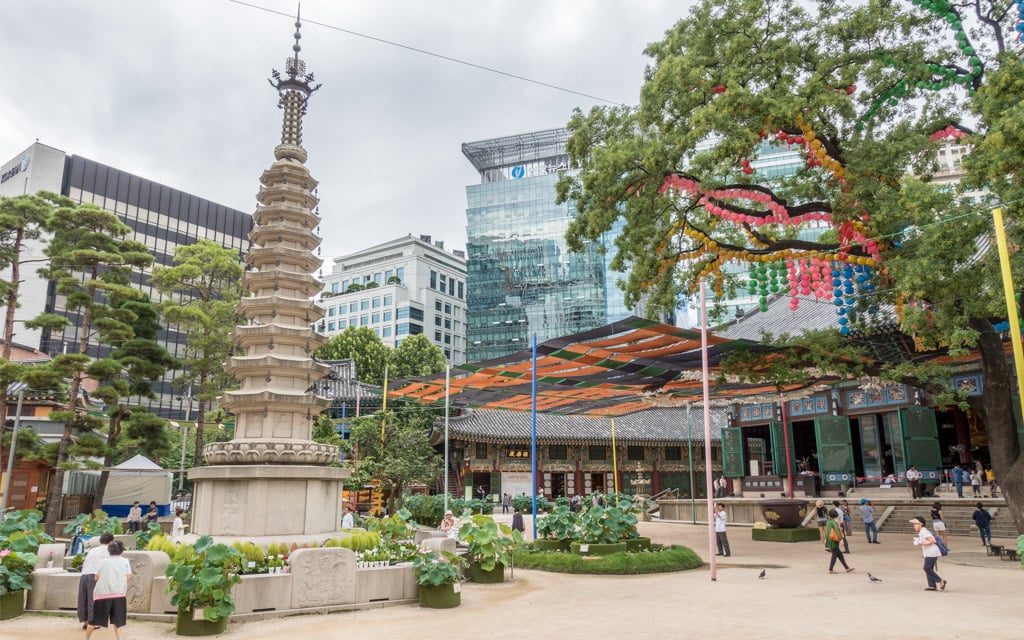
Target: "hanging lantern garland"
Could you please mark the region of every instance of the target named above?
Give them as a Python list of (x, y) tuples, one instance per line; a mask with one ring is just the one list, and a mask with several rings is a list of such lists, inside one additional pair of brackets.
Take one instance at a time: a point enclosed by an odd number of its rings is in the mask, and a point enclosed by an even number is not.
[[(912, 96), (918, 90), (942, 90), (955, 85), (961, 85), (973, 94), (980, 85), (983, 68), (982, 64), (964, 29), (960, 15), (949, 0), (910, 0), (914, 5), (945, 21), (952, 30), (963, 57), (967, 59), (968, 70), (964, 71), (959, 66), (928, 63), (916, 68), (905, 66), (901, 67), (904, 77), (878, 95), (856, 124), (857, 130), (862, 130), (865, 123), (873, 118), (879, 109), (886, 105), (895, 106), (902, 100)], [(1024, 20), (1024, 0), (1017, 0), (1019, 19)], [(898, 64), (894, 58), (882, 59), (887, 64), (894, 67)], [(1024, 39), (1024, 29), (1017, 27)]]
[[(835, 253), (824, 254), (812, 251), (785, 250), (769, 254), (723, 248), (704, 232), (678, 221), (671, 233), (681, 232), (702, 248), (675, 256), (661, 265), (663, 269), (671, 268), (679, 260), (697, 258), (702, 261), (697, 280), (720, 274), (720, 269), (728, 262), (749, 263), (748, 295), (758, 298), (759, 308), (766, 312), (770, 296), (785, 291), (790, 297), (790, 309), (797, 311), (800, 297), (814, 296), (817, 301), (831, 300), (837, 308), (837, 320), (842, 334), (849, 334), (857, 296), (874, 292), (872, 268), (882, 261), (877, 241), (868, 237), (869, 214), (861, 207), (854, 219), (839, 223), (837, 230), (839, 246)], [(756, 185), (731, 185), (716, 189), (703, 189), (697, 181), (685, 176), (671, 175), (662, 183), (661, 192), (671, 190), (693, 197), (711, 215), (748, 230), (748, 237), (754, 248), (765, 245), (751, 230), (769, 225), (799, 226), (810, 222), (823, 222), (835, 227), (830, 211), (805, 211), (791, 217), (789, 207), (768, 190)], [(818, 167), (829, 173), (843, 191), (847, 191), (845, 168), (839, 160), (831, 155), (809, 125), (798, 115), (797, 123), (800, 133), (778, 130), (773, 135), (780, 143), (802, 146), (808, 168)], [(755, 172), (748, 158), (739, 161), (741, 171), (748, 176)], [(862, 255), (852, 255), (853, 247), (860, 247)]]
[[(1016, 26), (1017, 36), (1018, 42), (1024, 43), (1024, 0), (1016, 0), (1017, 10), (1017, 14), (1018, 18)], [(1024, 55), (1021, 55), (1022, 59), (1024, 59)], [(1021, 54), (1024, 54), (1023, 50)]]

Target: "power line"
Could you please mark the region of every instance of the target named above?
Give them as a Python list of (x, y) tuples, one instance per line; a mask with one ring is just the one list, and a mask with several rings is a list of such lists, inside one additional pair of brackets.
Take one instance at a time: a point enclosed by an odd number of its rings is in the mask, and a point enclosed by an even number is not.
[[(414, 52), (449, 62), (462, 65), (544, 87), (617, 106), (627, 106), (623, 103), (596, 96), (558, 85), (534, 79), (521, 75), (438, 53), (333, 25), (313, 20), (303, 17), (302, 22), (319, 26), (331, 30)], [(229, 2), (250, 8), (285, 17), (294, 18), (291, 14), (240, 0), (226, 0)]]

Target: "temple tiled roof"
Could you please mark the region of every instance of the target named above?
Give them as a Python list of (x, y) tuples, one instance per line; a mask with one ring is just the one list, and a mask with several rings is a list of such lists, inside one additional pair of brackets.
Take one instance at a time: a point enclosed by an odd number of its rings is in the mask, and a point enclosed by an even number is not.
[[(449, 419), (449, 437), (476, 441), (506, 443), (523, 443), (531, 441), (532, 415), (528, 412), (477, 409), (467, 411), (463, 416)], [(656, 408), (615, 417), (616, 442), (624, 444), (679, 444), (687, 442), (687, 413), (685, 408)], [(537, 440), (542, 443), (571, 444), (603, 444), (611, 442), (611, 418), (577, 415), (557, 415), (537, 413)], [(704, 443), (703, 409), (695, 406), (690, 413), (690, 430), (694, 442)], [(727, 425), (726, 411), (719, 408), (711, 408), (711, 441), (720, 441), (721, 428)], [(435, 436), (441, 436), (444, 428), (440, 422), (435, 427)]]

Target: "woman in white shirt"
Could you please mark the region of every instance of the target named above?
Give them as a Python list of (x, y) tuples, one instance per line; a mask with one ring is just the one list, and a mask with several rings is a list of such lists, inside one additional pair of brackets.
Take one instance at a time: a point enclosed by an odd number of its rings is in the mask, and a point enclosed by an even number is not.
[(947, 582), (938, 575), (935, 569), (937, 561), (941, 554), (933, 534), (925, 528), (923, 518), (917, 517), (909, 521), (914, 527), (915, 531), (918, 535), (914, 539), (914, 546), (921, 546), (924, 559), (924, 570), (928, 583), (927, 591), (945, 590)]

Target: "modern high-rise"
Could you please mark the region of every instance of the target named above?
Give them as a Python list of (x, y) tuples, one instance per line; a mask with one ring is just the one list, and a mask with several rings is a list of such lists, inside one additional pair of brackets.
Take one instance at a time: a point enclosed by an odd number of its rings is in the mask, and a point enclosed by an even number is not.
[(461, 250), (446, 251), (443, 241), (433, 241), (427, 234), (415, 238), (412, 234), (334, 259), (333, 272), (323, 278), (325, 287), (319, 303), (326, 313), (316, 326), (319, 333), (329, 336), (342, 332), (349, 326), (370, 327), (386, 346), (395, 348), (409, 335), (425, 334), (442, 351), (452, 364), (466, 363), (467, 279), (465, 256)]
[[(146, 244), (155, 258), (153, 266), (172, 265), (175, 249), (205, 239), (238, 251), (240, 260), (249, 246), (248, 235), (252, 227), (251, 215), (103, 164), (36, 142), (0, 167), (0, 196), (11, 197), (45, 190), (66, 196), (78, 203), (91, 203), (117, 215), (132, 230), (128, 238)], [(32, 318), (44, 311), (68, 316), (73, 324), (62, 331), (53, 332), (28, 329), (20, 322), (16, 324), (15, 340), (51, 355), (76, 350), (79, 338), (75, 312), (66, 312), (64, 297), (56, 293), (54, 284), (42, 279), (33, 267), (46, 260), (43, 242), (35, 241), (28, 244), (23, 260), (35, 260), (22, 268), (21, 302), (17, 320)], [(170, 381), (177, 373), (170, 373), (165, 379), (154, 385), (158, 398), (150, 403), (150, 410), (166, 417), (181, 417), (189, 413), (182, 393), (171, 388)], [(164, 346), (176, 357), (184, 357), (185, 334), (166, 326), (160, 337)], [(132, 274), (132, 283), (157, 303), (161, 298), (149, 283), (152, 266)], [(99, 356), (104, 352), (98, 344), (89, 349), (90, 355)]]
[(479, 172), (481, 183), (467, 186), (467, 251), (468, 309), (467, 358), (474, 362), (507, 355), (528, 347), (534, 334), (539, 342), (599, 327), (630, 315), (607, 265), (612, 256), (601, 251), (601, 246), (613, 247), (611, 236), (602, 242), (588, 242), (581, 253), (570, 252), (564, 236), (575, 211), (572, 201), (556, 205), (556, 186), (561, 172), (572, 170), (566, 148), (569, 132), (561, 128), (464, 143), (461, 151)]

